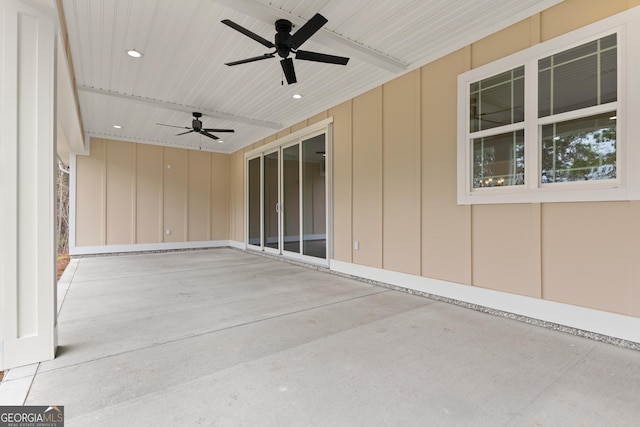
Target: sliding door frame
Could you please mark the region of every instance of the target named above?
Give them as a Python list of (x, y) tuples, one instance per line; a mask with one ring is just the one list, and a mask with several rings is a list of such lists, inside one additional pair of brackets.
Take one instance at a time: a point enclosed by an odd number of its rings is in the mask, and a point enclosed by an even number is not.
[[(245, 177), (245, 244), (247, 249), (270, 253), (311, 264), (328, 267), (333, 256), (333, 174), (332, 163), (333, 157), (333, 141), (332, 134), (333, 118), (328, 118), (305, 128), (285, 136), (274, 141), (246, 152), (244, 158), (246, 172)], [(284, 251), (284, 218), (282, 213), (283, 193), (283, 149), (299, 144), (299, 160), (302, 155), (302, 142), (322, 134), (325, 134), (325, 219), (326, 241), (326, 255), (324, 259), (302, 254), (304, 241), (302, 209), (302, 178), (303, 164), (299, 161), (299, 207), (300, 253)], [(278, 222), (279, 246), (277, 251), (265, 246), (264, 213), (264, 155), (279, 151), (278, 160)], [(260, 157), (260, 210), (261, 242), (259, 246), (249, 244), (249, 161)]]
[[(245, 158), (245, 202), (244, 206), (245, 214), (245, 245), (246, 249), (261, 251), (263, 250), (264, 232), (263, 228), (264, 220), (263, 208), (264, 204), (263, 179), (264, 160), (262, 154), (256, 154)], [(259, 202), (259, 244), (257, 245), (251, 243), (250, 227), (250, 206), (251, 202), (250, 197), (250, 172), (249, 162), (257, 159), (259, 160)]]

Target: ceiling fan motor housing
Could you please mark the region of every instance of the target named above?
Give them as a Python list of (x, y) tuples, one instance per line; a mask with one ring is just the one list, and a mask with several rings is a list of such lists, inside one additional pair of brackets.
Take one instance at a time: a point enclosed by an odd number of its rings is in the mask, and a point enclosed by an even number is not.
[(202, 118), (202, 113), (196, 112), (193, 113), (194, 118), (192, 121), (192, 128), (197, 132), (199, 132), (202, 128), (202, 123), (199, 119), (201, 116)]
[(290, 37), (291, 37), (290, 33), (292, 28), (292, 23), (285, 19), (280, 19), (276, 21), (275, 26), (277, 32), (275, 36), (275, 43), (279, 57), (286, 58), (290, 55), (291, 47), (287, 43)]

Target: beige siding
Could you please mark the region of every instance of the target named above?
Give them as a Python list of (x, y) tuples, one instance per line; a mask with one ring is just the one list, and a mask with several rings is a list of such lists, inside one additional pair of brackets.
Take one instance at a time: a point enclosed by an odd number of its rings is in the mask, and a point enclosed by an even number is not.
[(106, 144), (107, 159), (106, 157), (106, 245), (121, 244), (131, 244), (135, 242), (135, 208), (136, 186), (136, 151), (133, 143), (109, 140)]
[(327, 118), (328, 118), (328, 113), (329, 112), (325, 111), (313, 116), (308, 119), (308, 125), (311, 125), (321, 121)]
[(420, 161), (420, 71), (416, 70), (383, 86), (383, 110), (382, 119), (383, 141), (383, 163), (382, 167), (383, 185), (383, 265), (385, 269), (418, 275), (421, 271), (421, 205), (420, 200), (421, 184)]
[(473, 205), (472, 242), (473, 268), (473, 285), (533, 297), (541, 297), (540, 277), (541, 273), (540, 248), (540, 204), (523, 204), (521, 205)]
[(136, 243), (158, 243), (163, 242), (163, 148), (158, 146), (137, 144), (136, 160), (137, 164), (136, 169), (137, 173), (136, 183), (137, 187), (136, 196)]
[(187, 234), (188, 186), (188, 151), (175, 148), (165, 148), (164, 155), (164, 242), (182, 242), (186, 241)]
[(89, 246), (102, 245), (106, 243), (106, 214), (105, 210), (106, 194), (106, 145), (103, 139), (92, 139), (90, 156), (77, 156), (76, 167), (76, 246)]
[(232, 193), (230, 199), (231, 207), (234, 212), (230, 226), (231, 228), (231, 239), (236, 241), (243, 242), (244, 240), (244, 155), (244, 151), (240, 151), (233, 154), (231, 160), (231, 173), (233, 178), (232, 181), (231, 191)]
[(422, 88), (421, 92), (422, 106), (422, 258), (422, 275), (463, 284), (471, 284), (471, 210), (469, 206), (458, 206), (456, 196), (456, 111), (457, 75), (466, 70), (467, 55), (463, 49), (422, 68)]
[(239, 241), (236, 237), (236, 221), (243, 221), (244, 216), (244, 212), (241, 213), (236, 211), (236, 197), (235, 184), (237, 180), (244, 180), (244, 178), (236, 168), (236, 157), (243, 152), (239, 151), (234, 153), (229, 156), (229, 175), (228, 179), (229, 183), (229, 236), (229, 240)]
[(477, 42), (472, 45), (472, 54), (471, 63), (473, 68), (481, 66), (529, 47), (536, 41), (531, 39), (537, 39), (537, 32), (532, 29), (532, 25), (537, 21), (535, 17), (520, 22)]
[(630, 214), (638, 209), (630, 209), (630, 202), (615, 202), (611, 203), (560, 203), (543, 205), (542, 218), (543, 280), (543, 297), (546, 299), (626, 314), (637, 311), (638, 301), (629, 301), (628, 296), (633, 292), (630, 287), (638, 288), (638, 280), (629, 280), (629, 270), (632, 263), (637, 263), (637, 253), (632, 252), (637, 236), (629, 236), (631, 222), (639, 221), (637, 217), (632, 218)]
[(333, 117), (333, 189), (334, 211), (333, 223), (334, 227), (333, 239), (334, 249), (334, 258), (341, 261), (348, 262), (352, 261), (352, 181), (352, 102), (348, 101), (330, 110), (328, 115)]
[(566, 0), (557, 5), (541, 13), (541, 41), (546, 41), (563, 34), (587, 25), (612, 15), (626, 10), (628, 6), (634, 6), (627, 0)]
[(209, 152), (195, 151), (188, 151), (188, 241), (203, 241), (210, 240), (211, 230), (210, 212), (211, 204), (211, 156)]
[(211, 198), (210, 196), (211, 205), (210, 209), (211, 215), (211, 240), (225, 240), (229, 239), (229, 216), (230, 212), (229, 191), (229, 155), (216, 153), (211, 153)]
[(289, 135), (291, 132), (291, 128), (287, 128), (282, 130), (276, 134), (276, 139), (279, 139), (284, 137), (285, 136)]
[(381, 268), (383, 255), (382, 182), (382, 88), (380, 87), (355, 98), (353, 102), (353, 199), (352, 203), (353, 215), (353, 240), (359, 242), (359, 250), (353, 250), (353, 263)]
[[(76, 231), (76, 246), (124, 245), (195, 241), (229, 240), (229, 155), (219, 154), (92, 138), (90, 156), (77, 156), (76, 183), (77, 188)], [(170, 235), (164, 234), (167, 229), (172, 230)]]
[(292, 133), (305, 128), (306, 126), (307, 128), (307, 120), (302, 121), (290, 127), (290, 129), (291, 133)]

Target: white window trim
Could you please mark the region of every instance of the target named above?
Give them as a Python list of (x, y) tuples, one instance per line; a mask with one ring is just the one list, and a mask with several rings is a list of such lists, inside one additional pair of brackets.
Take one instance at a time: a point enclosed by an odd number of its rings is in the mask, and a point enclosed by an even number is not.
[[(640, 79), (632, 77), (640, 75), (640, 6), (621, 13), (459, 75), (458, 79), (457, 200), (460, 205), (473, 204), (563, 202), (630, 200), (640, 200), (640, 124), (640, 120), (634, 119), (640, 116)], [(469, 90), (471, 83), (507, 71), (525, 64), (525, 185), (472, 189), (472, 167), (471, 144), (468, 130), (469, 116)], [(538, 119), (537, 96), (537, 60), (611, 34), (618, 33), (618, 102), (584, 109)], [(595, 113), (607, 111), (615, 104), (617, 109), (617, 179), (609, 180), (543, 184), (539, 183), (541, 149), (539, 126), (546, 122), (557, 122), (583, 116), (591, 112)], [(522, 122), (512, 125), (491, 129), (488, 134), (495, 134), (523, 128)]]

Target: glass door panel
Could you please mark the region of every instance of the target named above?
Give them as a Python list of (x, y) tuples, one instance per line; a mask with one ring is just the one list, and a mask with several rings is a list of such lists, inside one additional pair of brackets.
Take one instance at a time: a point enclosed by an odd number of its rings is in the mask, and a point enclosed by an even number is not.
[(248, 244), (251, 245), (261, 246), (261, 176), (260, 157), (258, 157), (248, 161)]
[(303, 250), (301, 254), (326, 259), (327, 245), (326, 214), (326, 160), (325, 135), (322, 134), (302, 142), (302, 188)]
[(299, 149), (299, 144), (297, 144), (283, 149), (283, 153), (282, 157), (283, 163), (283, 210), (283, 250), (291, 252), (300, 253), (300, 172)]
[(277, 151), (265, 155), (264, 158), (264, 212), (264, 246), (270, 248), (279, 249), (278, 206), (279, 196), (278, 188), (279, 190), (278, 168), (279, 152)]
[(324, 266), (328, 257), (328, 199), (326, 150), (327, 141), (325, 132), (306, 139), (300, 138), (278, 147), (274, 147), (247, 160), (247, 246), (274, 254), (282, 254), (288, 257)]

